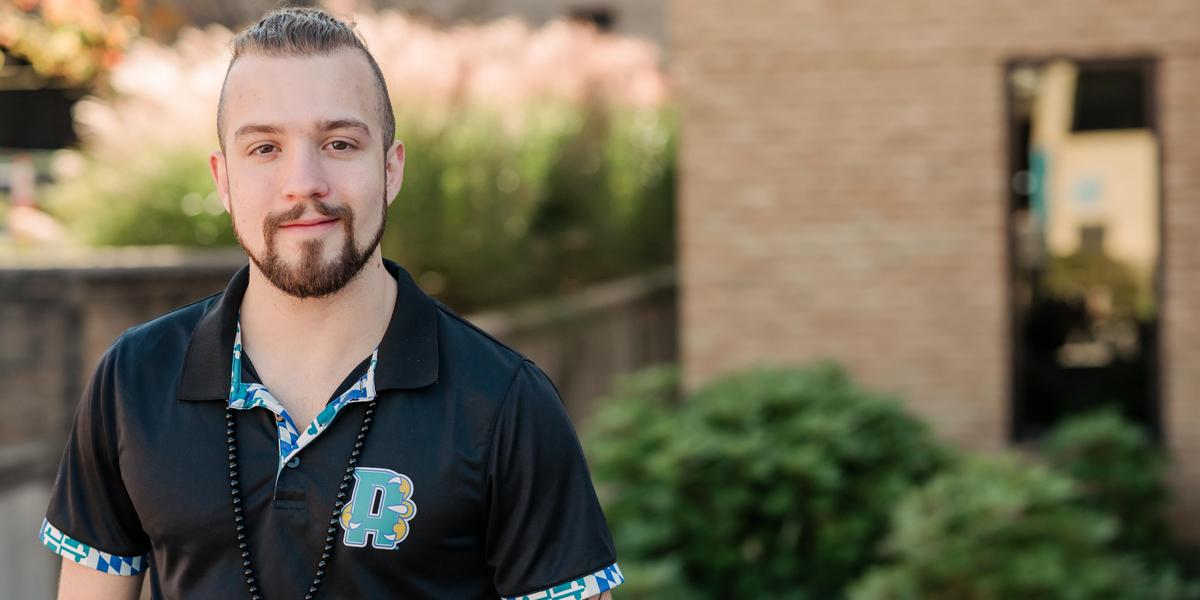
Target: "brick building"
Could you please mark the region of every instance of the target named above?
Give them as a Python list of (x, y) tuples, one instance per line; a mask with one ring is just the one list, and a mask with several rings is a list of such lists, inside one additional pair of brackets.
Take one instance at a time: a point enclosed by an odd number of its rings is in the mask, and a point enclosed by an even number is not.
[[(994, 450), (1020, 442), (1105, 393), (1117, 359), (1085, 343), (1060, 344), (1050, 356), (1057, 381), (1077, 381), (1053, 401), (1039, 388), (1035, 340), (1058, 322), (1030, 320), (1027, 259), (1048, 246), (1029, 242), (1032, 224), (1050, 214), (1059, 226), (1051, 252), (1066, 246), (1110, 250), (1119, 232), (1147, 274), (1132, 358), (1124, 363), (1135, 377), (1124, 408), (1155, 435), (1172, 456), (1173, 517), (1186, 538), (1200, 540), (1200, 170), (1200, 4), (1186, 0), (1102, 3), (1062, 0), (986, 3), (943, 0), (845, 2), (673, 0), (667, 10), (670, 67), (683, 108), (680, 211), (681, 357), (689, 387), (729, 370), (761, 361), (801, 363), (825, 355), (841, 360), (864, 385), (893, 392), (934, 425), (940, 436), (967, 448)], [(1108, 229), (1086, 222), (1098, 203), (1136, 208), (1142, 225)], [(1069, 223), (1039, 204), (1052, 187), (1030, 191), (1034, 175), (1075, 184), (1053, 189), (1052, 207), (1079, 207)], [(1061, 136), (1047, 133), (1055, 88), (1073, 97)], [(1103, 290), (1080, 310), (1111, 316), (1114, 296)], [(1132, 120), (1103, 122), (1121, 95)], [(1126, 171), (1120, 156), (1132, 156), (1137, 172)], [(1026, 102), (1029, 89), (1042, 90), (1040, 100)]]

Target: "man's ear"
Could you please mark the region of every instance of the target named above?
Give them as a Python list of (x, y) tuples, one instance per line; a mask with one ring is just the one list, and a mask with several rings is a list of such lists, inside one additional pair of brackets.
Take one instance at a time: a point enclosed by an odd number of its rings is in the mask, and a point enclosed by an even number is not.
[(229, 189), (229, 184), (227, 176), (226, 160), (222, 151), (218, 150), (211, 153), (209, 158), (210, 170), (217, 192), (227, 213), (231, 213)]
[(386, 187), (385, 194), (387, 204), (390, 205), (402, 187), (404, 165), (405, 161), (405, 148), (402, 141), (396, 139), (385, 155), (385, 183)]

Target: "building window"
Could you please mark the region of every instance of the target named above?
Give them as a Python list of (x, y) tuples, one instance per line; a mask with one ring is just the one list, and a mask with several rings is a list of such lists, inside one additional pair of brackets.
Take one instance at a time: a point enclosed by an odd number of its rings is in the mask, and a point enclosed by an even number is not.
[(1145, 80), (1146, 73), (1142, 68), (1121, 65), (1113, 66), (1084, 67), (1079, 69), (1075, 86), (1072, 131), (1076, 132), (1148, 128), (1147, 99), (1148, 87)]
[(1059, 60), (1010, 64), (1008, 71), (1010, 147), (1009, 289), (1012, 320), (1012, 436), (1015, 441), (1035, 439), (1067, 417), (1105, 407), (1114, 408), (1126, 418), (1145, 427), (1153, 439), (1160, 439), (1158, 342), (1160, 306), (1161, 211), (1159, 145), (1153, 117), (1153, 59), (1115, 61)]

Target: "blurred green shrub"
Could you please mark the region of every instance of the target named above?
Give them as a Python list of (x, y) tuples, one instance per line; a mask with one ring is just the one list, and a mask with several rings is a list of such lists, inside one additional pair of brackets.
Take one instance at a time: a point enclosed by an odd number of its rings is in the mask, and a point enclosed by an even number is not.
[(725, 376), (684, 397), (675, 366), (649, 368), (621, 380), (585, 434), (590, 460), (627, 580), (621, 591), (626, 598), (850, 598), (854, 600), (1006, 600), (1011, 598), (1173, 600), (1200, 599), (1200, 585), (1181, 576), (1163, 519), (1165, 458), (1137, 427), (1110, 410), (1067, 419), (1045, 439), (1036, 458), (1007, 453), (990, 456), (951, 451), (934, 443), (924, 425), (906, 414), (890, 399), (856, 388), (837, 365), (825, 361), (802, 369), (761, 368)]
[(232, 245), (236, 243), (230, 221), (215, 190), (206, 160), (210, 149), (183, 146), (169, 149), (149, 148), (137, 157), (121, 157), (119, 161), (102, 154), (85, 155), (85, 166), (80, 176), (66, 179), (45, 189), (43, 204), (45, 208), (64, 222), (72, 233), (86, 242), (96, 245), (144, 245), (167, 244), (190, 246)]
[(404, 188), (391, 207), (383, 250), (416, 274), (425, 289), (456, 308), (478, 306), (482, 299), (507, 302), (560, 293), (590, 282), (642, 271), (674, 261), (675, 123), (673, 112), (663, 109), (612, 109), (560, 106), (531, 111), (517, 132), (510, 131), (495, 114), (479, 111), (462, 114), (447, 122), (415, 122), (405, 131), (408, 156)]
[(1164, 482), (1165, 456), (1148, 438), (1142, 429), (1123, 419), (1115, 409), (1110, 408), (1066, 420), (1051, 433), (1043, 443), (1042, 453), (1051, 466), (1079, 482), (1083, 498), (1098, 510), (1116, 517), (1120, 525), (1114, 540), (1118, 548), (1135, 552), (1148, 559), (1161, 560), (1170, 557), (1170, 537), (1164, 514), (1167, 492)]
[(1166, 600), (1197, 597), (1196, 590), (1185, 585), (1172, 571), (1151, 571), (1135, 556), (1113, 550), (1119, 527), (1114, 517), (1090, 508), (1075, 481), (1046, 467), (1010, 454), (991, 457), (967, 457), (899, 502), (891, 530), (883, 546), (888, 562), (874, 569), (851, 588), (848, 597), (854, 600), (1002, 600), (1014, 598)]
[(875, 548), (887, 529), (888, 516), (897, 499), (939, 470), (949, 457), (921, 422), (906, 414), (894, 400), (856, 387), (840, 367), (825, 361), (802, 369), (761, 368), (722, 377), (682, 400), (674, 368), (653, 368), (623, 381), (599, 413), (587, 435), (589, 456), (628, 581), (622, 588), (623, 598), (834, 598), (875, 560)]
[[(460, 310), (554, 294), (579, 285), (671, 263), (674, 250), (675, 118), (672, 110), (549, 104), (527, 110), (517, 124), (486, 108), (466, 109), (438, 118), (398, 114), (398, 129), (408, 152), (404, 186), (391, 207), (383, 245), (385, 254), (407, 266), (426, 290)], [(148, 147), (134, 158), (91, 154), (82, 175), (49, 188), (45, 205), (81, 238), (93, 245), (173, 244), (195, 246), (236, 244), (229, 221), (215, 193), (207, 165), (208, 148), (182, 147), (170, 150)]]

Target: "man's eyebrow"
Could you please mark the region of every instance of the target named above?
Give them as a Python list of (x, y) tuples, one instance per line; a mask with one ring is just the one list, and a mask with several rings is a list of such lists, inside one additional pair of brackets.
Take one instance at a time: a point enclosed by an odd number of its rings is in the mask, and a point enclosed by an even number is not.
[[(359, 129), (363, 135), (370, 137), (370, 130), (366, 123), (357, 119), (347, 118), (327, 119), (317, 122), (317, 131), (326, 132), (341, 129)], [(241, 126), (234, 134), (234, 140), (249, 134), (280, 134), (283, 130), (278, 126), (266, 124), (252, 124)]]
[(234, 139), (247, 135), (256, 133), (277, 134), (281, 132), (280, 128), (274, 125), (256, 124), (248, 124), (239, 128), (234, 135)]
[(348, 118), (343, 119), (323, 120), (318, 122), (318, 130), (323, 132), (341, 129), (358, 129), (363, 134), (370, 138), (370, 130), (366, 123), (356, 119)]

